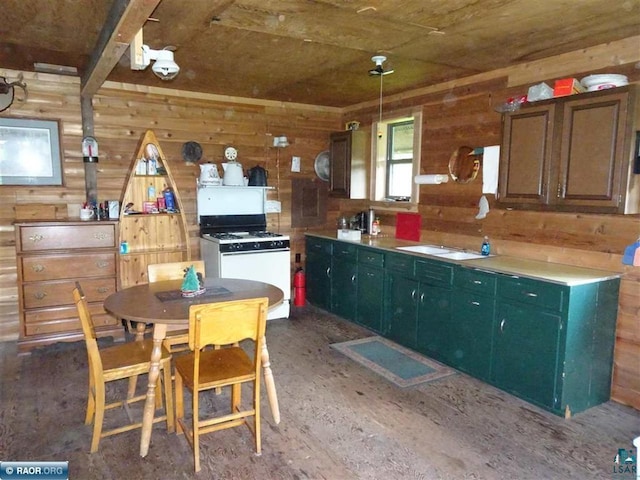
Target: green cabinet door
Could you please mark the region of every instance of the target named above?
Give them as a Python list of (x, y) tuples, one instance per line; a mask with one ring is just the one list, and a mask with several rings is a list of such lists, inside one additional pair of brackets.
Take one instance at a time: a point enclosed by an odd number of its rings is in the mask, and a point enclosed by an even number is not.
[(373, 330), (377, 333), (382, 334), (383, 317), (384, 283), (384, 270), (374, 266), (359, 264), (357, 274), (357, 313), (356, 322)]
[(418, 351), (441, 362), (450, 364), (450, 358), (452, 357), (455, 339), (451, 334), (451, 298), (452, 294), (450, 288), (421, 283), (419, 291), (419, 310), (417, 324), (417, 343), (416, 347)]
[(558, 366), (562, 323), (561, 315), (546, 311), (521, 303), (512, 303), (500, 302), (493, 330), (493, 348), (491, 370), (491, 382), (500, 388), (547, 409), (553, 409), (558, 397)]
[(331, 310), (331, 280), (332, 242), (330, 241), (313, 237), (307, 237), (306, 242), (306, 294), (308, 302), (316, 306), (326, 310)]
[(400, 344), (409, 348), (416, 348), (417, 332), (417, 320), (419, 288), (419, 282), (412, 277), (409, 277), (400, 273), (387, 271), (386, 276), (386, 336), (390, 339)]
[(347, 261), (342, 258), (333, 256), (331, 272), (332, 283), (331, 288), (331, 312), (350, 321), (356, 321), (357, 295), (357, 264), (353, 261)]
[(494, 320), (495, 301), (493, 296), (482, 295), (475, 292), (461, 291), (456, 293), (456, 297), (453, 307), (453, 320), (450, 325), (451, 349), (447, 352), (449, 356), (445, 361), (454, 367), (477, 378), (484, 380), (489, 378), (490, 367), (492, 328)]

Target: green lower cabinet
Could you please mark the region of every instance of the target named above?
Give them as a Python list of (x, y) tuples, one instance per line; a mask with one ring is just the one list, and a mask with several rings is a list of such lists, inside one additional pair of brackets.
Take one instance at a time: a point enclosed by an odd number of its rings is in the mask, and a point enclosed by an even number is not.
[(351, 262), (338, 259), (334, 257), (331, 269), (332, 284), (331, 287), (331, 312), (350, 321), (356, 321), (357, 295), (357, 265), (355, 261)]
[(394, 272), (386, 272), (386, 313), (385, 317), (386, 323), (385, 336), (394, 341), (406, 347), (415, 349), (417, 341), (417, 322), (418, 308), (419, 282), (413, 278)]
[(490, 371), (491, 359), (492, 329), (495, 311), (495, 298), (472, 292), (462, 291), (456, 293), (455, 301), (452, 308), (452, 320), (450, 324), (451, 347), (445, 361), (457, 369), (483, 380), (488, 380)]
[(326, 310), (331, 310), (331, 275), (332, 253), (332, 242), (314, 237), (307, 237), (306, 244), (306, 296), (309, 303)]
[(498, 387), (544, 408), (558, 411), (559, 407), (558, 377), (559, 371), (559, 355), (562, 326), (562, 320), (559, 315), (516, 304), (501, 303), (498, 307), (498, 314), (495, 318), (491, 372), (491, 382)]
[(451, 313), (452, 309), (451, 294), (451, 289), (439, 287), (427, 284), (421, 284), (419, 291), (419, 307), (417, 325), (417, 342), (416, 347), (419, 352), (444, 363), (450, 364), (453, 356), (455, 339), (451, 334)]
[(366, 327), (371, 329), (377, 333), (382, 334), (383, 322), (384, 289), (384, 271), (380, 268), (364, 265), (359, 265), (357, 273), (357, 311), (356, 322)]

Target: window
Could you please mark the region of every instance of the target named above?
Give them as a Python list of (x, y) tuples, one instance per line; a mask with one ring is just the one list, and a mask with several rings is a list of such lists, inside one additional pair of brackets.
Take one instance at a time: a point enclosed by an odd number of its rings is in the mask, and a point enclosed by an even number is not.
[(412, 118), (411, 120), (387, 124), (386, 173), (386, 180), (385, 197), (390, 198), (395, 200), (411, 198), (413, 171), (413, 141), (414, 123)]
[(418, 190), (413, 181), (414, 176), (419, 169), (420, 151), (421, 113), (392, 118), (383, 121), (374, 126), (374, 131), (378, 132), (376, 141), (374, 141), (374, 169), (374, 199), (380, 201), (388, 200), (397, 201), (403, 201), (417, 203)]

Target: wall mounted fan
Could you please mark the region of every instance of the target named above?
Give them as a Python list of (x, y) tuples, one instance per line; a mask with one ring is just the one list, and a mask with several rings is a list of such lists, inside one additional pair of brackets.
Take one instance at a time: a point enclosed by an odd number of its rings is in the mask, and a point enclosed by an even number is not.
[(5, 77), (0, 76), (0, 112), (1, 112), (9, 108), (12, 104), (14, 100), (14, 87), (18, 86), (23, 89), (24, 93), (24, 99), (20, 100), (25, 103), (27, 99), (27, 85), (23, 81), (23, 77), (22, 73), (20, 73), (17, 80), (13, 82), (7, 82)]

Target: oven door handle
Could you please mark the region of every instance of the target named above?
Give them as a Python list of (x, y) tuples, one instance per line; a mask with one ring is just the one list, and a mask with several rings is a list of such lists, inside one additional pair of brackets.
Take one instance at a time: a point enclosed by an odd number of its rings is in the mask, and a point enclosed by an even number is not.
[(277, 252), (290, 251), (290, 248), (281, 248), (277, 249), (273, 249), (255, 250), (240, 251), (230, 252), (220, 252), (220, 256), (235, 255), (258, 254), (261, 254), (273, 252)]

